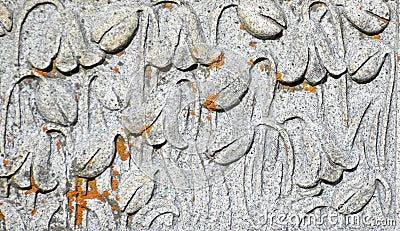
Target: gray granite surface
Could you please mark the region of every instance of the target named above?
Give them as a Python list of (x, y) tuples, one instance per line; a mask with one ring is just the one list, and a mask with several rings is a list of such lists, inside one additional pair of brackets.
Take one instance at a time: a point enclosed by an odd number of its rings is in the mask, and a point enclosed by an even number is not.
[(399, 20), (399, 0), (74, 0), (0, 0), (0, 230), (294, 230), (400, 230), (400, 192), (398, 120)]

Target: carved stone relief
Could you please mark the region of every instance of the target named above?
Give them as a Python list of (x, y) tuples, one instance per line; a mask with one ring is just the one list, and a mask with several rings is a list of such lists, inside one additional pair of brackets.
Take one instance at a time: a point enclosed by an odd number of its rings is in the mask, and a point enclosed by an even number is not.
[(177, 0), (168, 1), (154, 0), (126, 1), (122, 0), (1, 0), (0, 5), (0, 95), (1, 99), (0, 132), (0, 230), (302, 230), (355, 230), (395, 230), (400, 224), (398, 207), (400, 191), (397, 127), (400, 121), (397, 117), (397, 82), (399, 30), (398, 0)]

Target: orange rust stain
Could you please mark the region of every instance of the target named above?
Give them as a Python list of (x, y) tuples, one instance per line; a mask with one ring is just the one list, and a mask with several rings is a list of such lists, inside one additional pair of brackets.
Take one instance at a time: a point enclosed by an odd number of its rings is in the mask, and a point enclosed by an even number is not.
[(290, 85), (289, 90), (294, 91), (295, 88), (292, 86), (291, 87)]
[(7, 140), (10, 144), (12, 141), (12, 139), (8, 138)]
[(147, 66), (145, 72), (145, 76), (151, 76), (152, 71), (151, 73), (151, 67), (149, 66)]
[(103, 193), (104, 196), (107, 197), (111, 194), (107, 191), (109, 190), (105, 190)]
[(61, 143), (62, 142), (58, 141), (57, 140), (56, 145), (58, 153), (60, 153)]
[(225, 63), (225, 61), (224, 52), (220, 52), (222, 53), (216, 58), (212, 60), (210, 65), (209, 68), (210, 69), (211, 69), (215, 67), (217, 70), (221, 68)]
[[(128, 159), (130, 155), (130, 151), (129, 153), (127, 146), (125, 145), (125, 141), (122, 137), (118, 137), (116, 143), (116, 149), (121, 158), (122, 162), (123, 161), (129, 160)], [(114, 174), (114, 171), (113, 172)]]
[(316, 87), (314, 86), (309, 85), (305, 83), (302, 83), (301, 86), (302, 86), (304, 91), (310, 92), (312, 93), (316, 92)]
[(400, 61), (400, 56), (399, 57), (398, 55), (397, 60)]
[(166, 3), (165, 5), (165, 9), (166, 8), (170, 9), (172, 6), (172, 4), (170, 3)]
[(194, 94), (195, 93), (199, 92), (198, 91), (198, 90), (195, 85), (193, 81), (191, 84)]
[(195, 201), (196, 199), (196, 197), (194, 195), (192, 198), (192, 201)]
[(218, 92), (216, 95), (211, 95), (207, 96), (206, 100), (203, 104), (203, 106), (209, 110), (210, 112), (214, 112), (216, 111), (216, 107), (215, 102), (218, 98), (219, 96)]
[(5, 98), (3, 98), (3, 102), (6, 103), (7, 101), (7, 99)]
[(289, 147), (288, 144), (285, 144), (285, 149), (287, 155), (289, 151)]
[(33, 71), (44, 77), (50, 72), (48, 72), (42, 71), (38, 69), (34, 68), (33, 70), (35, 70)]
[(285, 90), (289, 90), (289, 86), (285, 85), (283, 85), (283, 87)]
[(349, 120), (345, 118), (344, 117), (343, 122), (347, 123), (348, 121)]
[(192, 109), (190, 113), (193, 117), (195, 115), (195, 111), (193, 110)]
[(318, 3), (317, 5), (318, 7), (322, 7), (324, 5), (322, 3)]
[(44, 204), (45, 202), (44, 198), (43, 200), (42, 198), (41, 203)]
[(269, 66), (267, 66), (267, 72), (270, 73), (271, 69), (271, 67)]
[(198, 54), (198, 49), (197, 48), (193, 48), (193, 52), (196, 54)]
[[(92, 199), (96, 199), (101, 201), (104, 203), (106, 202), (104, 198), (103, 198), (101, 194), (99, 194), (96, 183), (96, 180), (88, 180), (87, 182), (88, 190), (84, 190), (82, 187), (83, 179), (78, 177), (76, 180), (75, 190), (67, 193), (68, 204), (69, 208), (69, 212), (71, 213), (75, 210), (75, 223), (77, 226), (81, 226), (83, 221), (84, 211), (87, 210), (87, 200)], [(76, 202), (76, 209), (73, 205), (73, 202)]]
[(120, 209), (116, 206), (112, 206), (112, 211), (118, 211)]
[(117, 179), (112, 179), (112, 183), (111, 187), (113, 191), (116, 191), (118, 187), (119, 182), (118, 181)]
[(389, 21), (383, 18), (380, 18), (380, 21), (384, 23), (387, 23)]
[(113, 170), (112, 172), (114, 176), (116, 176), (120, 173), (116, 170)]
[(249, 45), (249, 46), (254, 47), (255, 47), (255, 45), (252, 41)]
[(206, 119), (209, 121), (211, 121), (211, 117), (208, 115), (207, 114)]
[(122, 56), (122, 53), (120, 52), (115, 55), (119, 57)]
[(263, 65), (261, 65), (260, 68), (261, 71), (264, 71), (265, 70), (265, 66)]
[(283, 77), (282, 73), (278, 72), (276, 74), (276, 81), (281, 82), (282, 80), (282, 75)]
[(381, 36), (379, 35), (375, 35), (373, 36), (372, 37), (372, 38), (377, 39), (381, 39)]
[(0, 210), (0, 219), (4, 221), (5, 221), (5, 216)]
[(240, 30), (244, 30), (245, 29), (243, 25), (240, 25)]
[(120, 73), (119, 68), (115, 67), (114, 66), (113, 71), (116, 73)]
[(44, 132), (45, 132), (49, 129), (47, 127), (43, 127), (42, 130)]
[(118, 202), (120, 199), (119, 194), (118, 196), (117, 194), (115, 198)]
[(39, 188), (35, 181), (33, 177), (30, 177), (31, 185), (31, 189), (28, 190), (24, 193), (26, 194), (30, 194), (34, 193), (36, 194), (39, 190)]
[(9, 164), (9, 161), (5, 159), (3, 162), (4, 166), (5, 165)]
[(31, 215), (34, 216), (36, 214), (37, 210), (36, 208), (31, 211)]
[(254, 60), (252, 59), (250, 59), (247, 64), (251, 66), (252, 65), (254, 64)]

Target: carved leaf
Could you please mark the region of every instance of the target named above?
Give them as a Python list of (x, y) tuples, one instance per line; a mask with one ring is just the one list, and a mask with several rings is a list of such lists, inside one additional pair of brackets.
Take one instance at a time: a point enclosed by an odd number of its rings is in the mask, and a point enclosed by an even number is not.
[(367, 40), (361, 40), (359, 43), (355, 43), (351, 46), (347, 55), (348, 68), (351, 79), (359, 83), (367, 83), (375, 79), (379, 73), (383, 65), (386, 58), (388, 52), (384, 47), (379, 41)]
[(140, 210), (136, 213), (133, 219), (132, 224), (139, 224), (144, 227), (149, 228), (155, 219), (159, 216), (167, 213), (171, 213), (175, 216), (179, 216), (179, 211), (175, 204), (169, 201), (161, 199), (153, 201), (151, 201), (147, 204)]
[(253, 141), (253, 135), (248, 134), (244, 134), (243, 136), (236, 139), (232, 142), (220, 150), (215, 151), (212, 155), (213, 159), (214, 162), (221, 165), (228, 165), (238, 160), (247, 153)]
[(31, 94), (33, 90), (30, 86), (25, 86), (25, 80), (19, 84), (15, 85), (12, 90), (8, 99), (8, 105), (6, 117), (5, 126), (2, 130), (4, 135), (2, 142), (2, 155), (1, 160), (3, 164), (0, 169), (0, 177), (8, 177), (15, 173), (24, 163), (27, 159), (27, 157), (32, 151), (36, 149), (37, 140), (36, 138), (39, 134), (39, 130), (35, 122), (33, 109), (34, 105)]
[(366, 206), (371, 199), (375, 191), (376, 187), (376, 181), (372, 174), (367, 172), (363, 172), (365, 173), (360, 173), (356, 176), (337, 187), (335, 194), (334, 206), (340, 214), (352, 214), (357, 212), (361, 210), (365, 206)]
[(93, 178), (99, 175), (107, 169), (110, 165), (115, 156), (115, 145), (114, 140), (115, 134), (110, 131), (105, 132), (103, 131), (92, 131), (89, 136), (87, 141), (85, 141), (83, 150), (77, 155), (80, 155), (76, 158), (76, 162), (77, 176), (85, 178)]
[[(178, 85), (176, 89), (171, 92), (168, 97), (163, 113), (163, 129), (165, 137), (170, 144), (176, 148), (180, 149), (184, 149), (188, 146), (186, 141), (183, 138), (180, 133), (178, 124), (180, 119), (181, 111), (183, 102), (183, 98), (182, 91)], [(187, 83), (183, 86), (190, 89), (190, 83)]]
[(385, 29), (389, 22), (390, 18), (390, 11), (389, 7), (385, 1), (377, 0), (355, 0), (353, 1), (346, 1), (344, 12), (344, 16), (351, 22), (354, 27), (363, 32), (367, 34), (377, 34), (381, 32)]
[(120, 206), (126, 213), (131, 214), (136, 212), (144, 206), (149, 201), (153, 194), (154, 186), (154, 182), (149, 176), (145, 175), (134, 175), (130, 174), (126, 176), (122, 175), (122, 177), (120, 182), (120, 186), (118, 188), (118, 195), (120, 195), (120, 199), (118, 202)]
[[(92, 33), (92, 40), (100, 45), (101, 49), (105, 51), (110, 53), (114, 53), (119, 51), (127, 47), (135, 35), (136, 31), (138, 27), (138, 14), (133, 8), (124, 7), (119, 9), (111, 11), (112, 12), (107, 11), (100, 15), (98, 22), (96, 24), (95, 29)], [(110, 17), (109, 15), (113, 15)]]
[(99, 224), (96, 224), (97, 229), (101, 227), (105, 230), (117, 230), (117, 226), (115, 220), (113, 219), (114, 215), (113, 214), (113, 210), (110, 204), (102, 202), (102, 201), (95, 199), (90, 199), (86, 201), (86, 207), (91, 211), (95, 213), (99, 221)]
[(241, 1), (237, 8), (238, 15), (241, 22), (246, 30), (252, 35), (257, 38), (262, 39), (271, 39), (275, 37), (282, 32), (285, 28), (287, 23), (285, 15), (283, 11), (277, 3), (273, 0), (265, 1), (263, 2), (259, 1), (245, 0)]
[(169, 9), (164, 7), (159, 10), (158, 20), (159, 32), (153, 30), (153, 33), (159, 33), (154, 36), (154, 45), (150, 52), (149, 62), (154, 66), (160, 68), (164, 68), (171, 64), (176, 48), (180, 42), (181, 34), (181, 30), (183, 23), (178, 8), (184, 7), (182, 6), (175, 5)]
[(54, 164), (55, 166), (54, 160), (58, 160), (55, 152), (55, 147), (51, 147), (52, 142), (50, 137), (44, 132), (38, 139), (39, 139), (34, 158), (33, 157), (31, 170), (32, 172), (32, 179), (34, 184), (33, 186), (38, 188), (43, 191), (50, 191), (57, 187), (58, 183), (60, 178), (61, 180), (62, 175), (58, 175), (56, 171), (52, 168)]
[(11, 203), (7, 201), (3, 201), (0, 205), (0, 209), (2, 217), (4, 217), (6, 230), (14, 231), (25, 231), (26, 227), (23, 221), (24, 221), (20, 215), (20, 211)]
[(58, 79), (44, 79), (41, 81), (39, 81), (39, 85), (37, 91), (37, 108), (39, 112), (43, 117), (47, 121), (62, 125), (69, 126), (73, 124), (77, 121), (78, 105), (76, 99), (77, 96), (75, 92), (68, 83), (62, 80)]

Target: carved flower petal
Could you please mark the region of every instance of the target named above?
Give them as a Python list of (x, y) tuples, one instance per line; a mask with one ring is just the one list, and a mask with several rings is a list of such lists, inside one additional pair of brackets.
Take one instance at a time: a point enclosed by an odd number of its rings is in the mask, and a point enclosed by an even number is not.
[(84, 36), (81, 28), (84, 25), (80, 25), (77, 19), (77, 17), (73, 12), (67, 11), (66, 13), (67, 39), (76, 58), (82, 66), (91, 67), (101, 62), (104, 58), (104, 54), (100, 53), (99, 51), (95, 51), (94, 47), (90, 48), (87, 44), (88, 44)]
[(369, 34), (377, 34), (381, 32), (385, 29), (389, 22), (390, 18), (390, 10), (388, 5), (384, 1), (378, 0), (359, 0), (355, 1), (346, 1), (346, 6), (343, 12), (345, 17), (352, 23), (354, 27), (363, 32)]
[(22, 41), (22, 45), (25, 49), (29, 47), (28, 56), (28, 62), (35, 68), (42, 70), (48, 68), (51, 64), (53, 59), (56, 55), (58, 51), (59, 47), (62, 28), (60, 23), (62, 20), (60, 15), (54, 8), (54, 6), (47, 5), (43, 5), (32, 10), (27, 17), (24, 26), (23, 31), (27, 30), (26, 31), (27, 37)]
[(69, 43), (65, 36), (62, 39), (57, 57), (56, 66), (59, 71), (66, 73), (70, 72), (74, 70), (78, 67), (78, 63), (73, 54)]
[(306, 39), (306, 34), (303, 32), (304, 28), (300, 25), (292, 27), (286, 31), (276, 47), (271, 51), (274, 55), (277, 65), (277, 76), (278, 80), (284, 83), (294, 83), (299, 82), (303, 78), (306, 71), (308, 61), (309, 57), (309, 53), (307, 44)]
[(0, 23), (7, 31), (11, 31), (13, 22), (12, 19), (12, 14), (1, 1), (0, 4)]
[(336, 25), (340, 25), (340, 20), (335, 11), (334, 13), (332, 9), (326, 12), (324, 19), (323, 17), (321, 21), (310, 21), (310, 33), (313, 35), (314, 45), (317, 51), (318, 56), (322, 63), (329, 73), (338, 76), (342, 74), (346, 71), (346, 67), (344, 59), (344, 49), (343, 45), (342, 40), (341, 28)]
[(47, 134), (44, 133), (39, 137), (36, 138), (39, 139), (38, 144), (35, 150), (34, 157), (32, 163), (32, 177), (34, 185), (33, 186), (38, 188), (43, 191), (50, 191), (57, 187), (59, 178), (60, 179), (61, 175), (56, 174), (57, 172), (52, 169), (52, 165), (54, 165), (54, 161), (58, 158), (57, 157), (54, 152), (56, 148), (51, 146), (52, 142), (50, 137)]
[(276, 37), (286, 26), (286, 20), (285, 15), (281, 8), (272, 0), (261, 2), (263, 3), (256, 2), (249, 0), (244, 0), (238, 5), (237, 10), (239, 18), (245, 29), (252, 35), (257, 38), (262, 39), (268, 39)]
[(63, 81), (58, 79), (47, 79), (39, 82), (39, 86), (37, 90), (37, 108), (39, 112), (43, 117), (47, 121), (63, 125), (71, 125), (77, 121), (78, 105), (76, 99), (76, 94), (73, 89), (69, 86), (68, 82)]
[[(100, 45), (101, 49), (107, 52), (117, 52), (123, 49), (128, 46), (134, 36), (136, 31), (138, 27), (138, 23), (137, 14), (133, 13), (133, 14), (127, 16), (121, 21), (116, 25), (115, 25), (103, 35), (100, 41)], [(106, 17), (109, 18), (111, 17)]]
[(374, 40), (363, 40), (358, 43), (353, 44), (353, 46), (349, 49), (349, 53), (347, 55), (348, 68), (351, 78), (355, 81), (359, 83), (367, 83), (373, 80), (379, 73), (382, 67), (386, 57), (387, 53), (383, 47), (380, 42), (374, 42)]
[(303, 147), (304, 152), (302, 156), (304, 163), (304, 168), (308, 170), (303, 172), (302, 177), (302, 181), (297, 183), (301, 187), (308, 188), (316, 186), (319, 181), (319, 173), (321, 166), (321, 159), (325, 154), (318, 136), (319, 131), (317, 127), (312, 124), (307, 124), (303, 132)]
[(310, 62), (309, 60), (307, 71), (305, 75), (305, 78), (309, 84), (313, 85), (317, 85), (319, 83), (325, 78), (327, 73), (326, 69), (322, 66), (320, 59), (318, 57), (316, 49), (314, 45), (313, 44), (309, 46), (310, 56)]
[(76, 174), (80, 177), (87, 178), (92, 178), (96, 177), (105, 171), (109, 167), (113, 160), (115, 155), (115, 149), (114, 134), (110, 131), (105, 132), (103, 130), (102, 133), (98, 132), (91, 132), (87, 143), (84, 144), (84, 148), (83, 153), (79, 153), (79, 154), (75, 160), (76, 165), (76, 169), (79, 169)]
[(103, 106), (110, 110), (121, 110), (127, 107), (130, 98), (129, 89), (129, 83), (125, 77), (119, 74), (115, 73), (111, 73), (107, 75), (102, 75), (100, 74), (93, 80), (91, 89), (95, 93), (97, 98)]
[(250, 83), (250, 75), (248, 61), (238, 54), (231, 51), (222, 51), (218, 57), (214, 59), (214, 60), (209, 67), (210, 71), (210, 77), (208, 77), (207, 82), (202, 83), (203, 85), (199, 87), (203, 91), (200, 91), (200, 98), (205, 99), (203, 106), (210, 111), (227, 110), (238, 104), (248, 88)]
[[(181, 113), (182, 105), (182, 92), (180, 88), (172, 91), (169, 95), (163, 113), (164, 120), (163, 123), (163, 128), (164, 134), (168, 142), (174, 147), (179, 149), (183, 149), (187, 147), (187, 142), (183, 138), (180, 133), (179, 128), (179, 122)], [(187, 88), (192, 87), (186, 85)]]
[(131, 214), (136, 212), (144, 206), (149, 201), (153, 194), (154, 184), (153, 180), (149, 176), (145, 175), (129, 175), (128, 177), (124, 177), (120, 182), (120, 185), (118, 193), (120, 196), (119, 204), (121, 205), (125, 213)]

